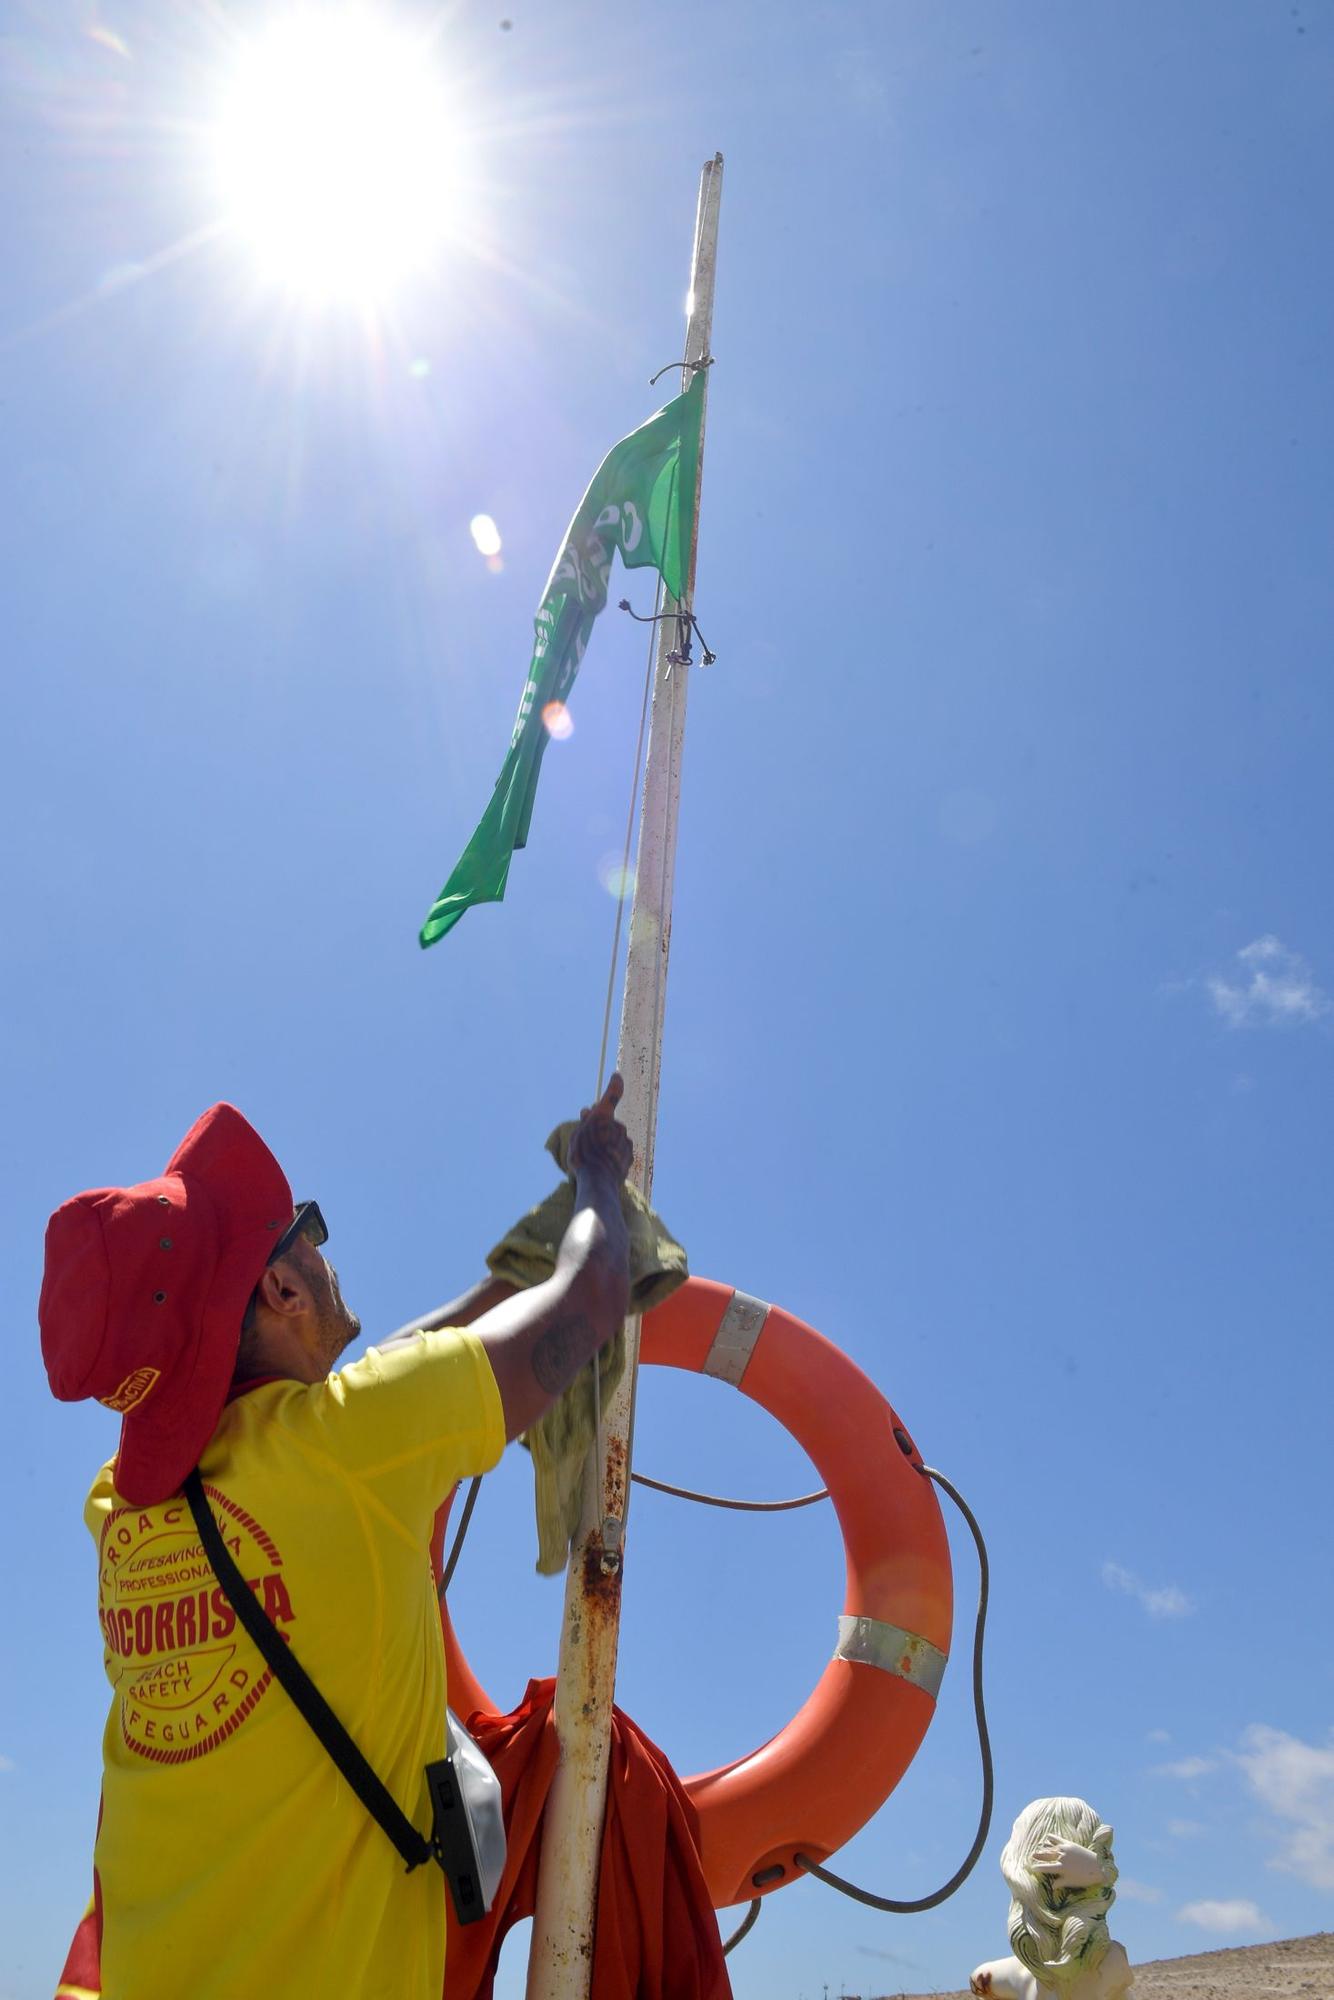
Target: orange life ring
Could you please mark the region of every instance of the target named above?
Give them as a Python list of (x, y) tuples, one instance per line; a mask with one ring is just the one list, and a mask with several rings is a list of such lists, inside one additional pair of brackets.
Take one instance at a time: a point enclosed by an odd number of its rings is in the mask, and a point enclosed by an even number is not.
[[(737, 1762), (683, 1780), (700, 1818), (701, 1859), (715, 1908), (750, 1899), (799, 1876), (798, 1850), (819, 1862), (841, 1846), (877, 1811), (910, 1765), (932, 1717), (952, 1631), (952, 1587), (948, 1543), (934, 1491), (911, 1439), (875, 1385), (828, 1340), (796, 1317), (716, 1282), (694, 1278), (642, 1321), (641, 1360), (707, 1374), (732, 1382), (779, 1421), (807, 1452), (832, 1498), (844, 1540), (848, 1581), (835, 1654), (803, 1707), (773, 1739)], [(451, 1705), (461, 1714), (496, 1707), (472, 1675), (442, 1605)]]

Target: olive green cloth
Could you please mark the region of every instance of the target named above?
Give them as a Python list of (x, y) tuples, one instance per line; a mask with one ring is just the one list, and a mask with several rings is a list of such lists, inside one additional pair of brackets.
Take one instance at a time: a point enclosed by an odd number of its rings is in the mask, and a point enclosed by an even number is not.
[[(596, 1429), (592, 1366), (585, 1368), (522, 1440), (533, 1456), (538, 1543), (537, 1573), (550, 1576), (564, 1570), (581, 1511), (584, 1468)], [(570, 1121), (555, 1128), (545, 1146), (566, 1178), (552, 1193), (517, 1222), (487, 1256), (492, 1274), (524, 1289), (553, 1275), (558, 1247), (574, 1213), (574, 1184), (568, 1168), (568, 1150), (578, 1121)], [(668, 1297), (688, 1278), (686, 1254), (638, 1191), (628, 1185), (622, 1191), (622, 1210), (629, 1233), (630, 1312), (641, 1315)], [(625, 1369), (624, 1330), (619, 1330), (598, 1355), (600, 1394), (604, 1409)]]

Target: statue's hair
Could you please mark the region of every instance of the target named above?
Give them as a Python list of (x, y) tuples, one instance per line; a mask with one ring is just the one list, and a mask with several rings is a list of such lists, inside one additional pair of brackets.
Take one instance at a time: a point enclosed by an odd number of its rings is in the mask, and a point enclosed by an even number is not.
[[(1111, 1853), (1113, 1832), (1084, 1801), (1075, 1798), (1057, 1797), (1033, 1801), (1017, 1818), (999, 1864), (1012, 1896), (1009, 1931), (1013, 1952), (1041, 1984), (1065, 1999), (1077, 1978), (1100, 1964), (1110, 1941), (1106, 1918), (1114, 1897), (1116, 1872)], [(1033, 1872), (1032, 1860), (1037, 1849), (1050, 1839), (1075, 1842), (1096, 1852), (1104, 1862), (1105, 1884), (1086, 1888), (1056, 1888), (1049, 1876)]]

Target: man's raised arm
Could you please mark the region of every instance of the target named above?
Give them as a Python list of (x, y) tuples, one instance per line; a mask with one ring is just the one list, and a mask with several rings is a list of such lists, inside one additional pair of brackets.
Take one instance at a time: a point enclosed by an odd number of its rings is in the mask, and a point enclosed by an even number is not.
[(621, 1210), (621, 1190), (633, 1158), (631, 1140), (614, 1115), (623, 1092), (622, 1078), (614, 1072), (599, 1103), (583, 1111), (567, 1157), (575, 1182), (574, 1214), (559, 1247), (553, 1276), (540, 1284), (517, 1292), (503, 1280), (486, 1280), (452, 1304), (403, 1329), (395, 1338), (410, 1337), (421, 1328), (470, 1323), (486, 1350), (499, 1388), (508, 1440), (529, 1429), (619, 1328), (629, 1301), (628, 1236)]

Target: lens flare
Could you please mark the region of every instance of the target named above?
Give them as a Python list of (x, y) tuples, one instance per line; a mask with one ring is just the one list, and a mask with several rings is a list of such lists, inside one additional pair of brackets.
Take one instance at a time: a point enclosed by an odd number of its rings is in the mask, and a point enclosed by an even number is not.
[(574, 732), (574, 722), (565, 704), (558, 701), (551, 701), (542, 708), (542, 722), (553, 740), (562, 741), (567, 740)]
[(138, 282), (148, 275), (147, 267), (140, 263), (130, 261), (113, 266), (102, 275), (98, 282), (98, 289), (103, 295), (114, 293)]
[(610, 853), (603, 856), (598, 865), (598, 878), (602, 886), (614, 899), (624, 902), (633, 897), (636, 881), (635, 867), (624, 864), (622, 854)]
[(130, 49), (125, 40), (112, 29), (101, 23), (95, 23), (84, 30), (87, 38), (126, 60), (130, 59)]

